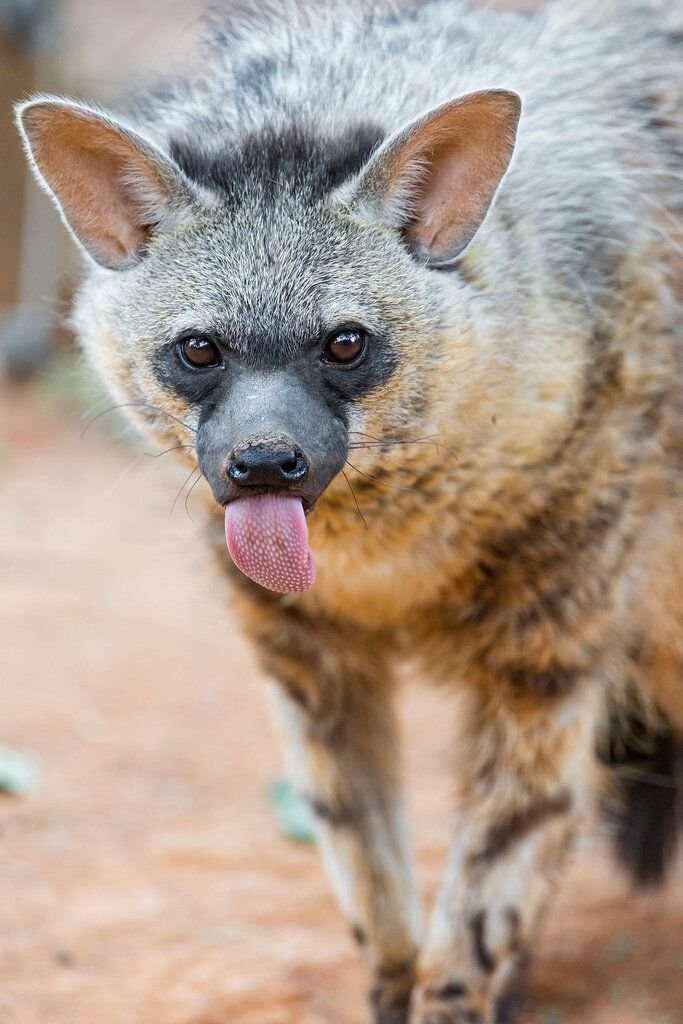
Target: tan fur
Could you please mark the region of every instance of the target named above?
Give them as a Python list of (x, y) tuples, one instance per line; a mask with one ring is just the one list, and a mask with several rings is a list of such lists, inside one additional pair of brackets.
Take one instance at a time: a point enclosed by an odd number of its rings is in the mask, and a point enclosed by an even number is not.
[[(515, 979), (574, 826), (590, 812), (603, 783), (593, 754), (609, 692), (616, 703), (657, 707), (680, 726), (683, 720), (681, 588), (683, 584), (678, 486), (671, 474), (671, 447), (683, 428), (676, 412), (683, 383), (658, 297), (658, 276), (635, 267), (632, 291), (624, 297), (594, 372), (599, 382), (594, 399), (582, 409), (572, 401), (572, 379), (584, 368), (579, 352), (563, 347), (564, 364), (548, 378), (548, 337), (542, 337), (546, 357), (512, 369), (492, 354), (494, 343), (476, 368), (464, 338), (455, 338), (432, 384), (448, 393), (464, 363), (485, 382), (486, 399), (477, 403), (474, 389), (468, 405), (469, 449), (440, 422), (439, 444), (387, 449), (381, 458), (352, 456), (353, 463), (385, 484), (352, 475), (358, 502), (372, 528), (365, 530), (345, 481), (335, 481), (321, 502), (310, 528), (320, 571), (316, 588), (283, 611), (269, 601), (268, 622), (279, 619), (281, 654), (254, 624), (251, 596), (244, 596), (245, 621), (261, 649), (272, 648), (266, 666), (285, 682), (296, 679), (315, 723), (331, 701), (351, 732), (368, 721), (345, 703), (345, 686), (361, 669), (343, 669), (344, 658), (320, 670), (307, 650), (292, 658), (291, 620), (315, 634), (330, 659), (336, 646), (320, 635), (321, 622), (347, 622), (353, 639), (334, 629), (336, 639), (358, 650), (386, 651), (387, 658), (418, 655), (432, 675), (471, 694), (471, 706), (460, 742), (457, 840), (420, 963), (421, 996), (414, 1020), (427, 1021), (429, 1012), (450, 1013), (443, 1021), (491, 1020), (496, 997)], [(387, 862), (378, 868), (372, 904), (358, 889), (349, 916), (374, 938), (373, 964), (394, 963), (395, 949), (370, 926), (383, 885)], [(552, 492), (558, 495), (552, 516), (576, 527), (577, 545), (546, 549), (541, 530), (527, 525)], [(491, 867), (484, 853), (491, 828), (530, 812), (530, 824)], [(635, 635), (646, 637), (637, 675), (637, 694), (624, 692), (626, 650)], [(486, 907), (485, 948), (495, 967), (484, 972), (472, 950), (471, 921)], [(346, 798), (314, 757), (309, 766), (314, 784), (332, 806)], [(351, 877), (362, 878), (381, 842), (366, 845), (361, 832), (362, 859), (337, 851)], [(628, 514), (615, 526), (609, 520), (619, 501), (611, 491), (623, 479), (634, 495)], [(653, 435), (629, 436), (630, 409), (662, 423)], [(381, 397), (374, 396), (363, 424), (369, 434), (382, 434)], [(545, 429), (527, 432), (525, 394), (531, 393)], [(410, 950), (408, 912), (402, 929), (391, 916), (390, 933), (402, 949)], [(438, 997), (456, 983), (466, 986), (467, 997)], [(487, 557), (495, 568), (490, 581), (481, 571)], [(402, 1002), (393, 982), (384, 1000)], [(585, 527), (597, 506), (605, 519)], [(373, 673), (374, 687), (385, 678), (386, 669)]]
[[(537, 21), (471, 10), (453, 0), (432, 0), (413, 14), (376, 18), (374, 8), (296, 4), (285, 19), (271, 13), (226, 31), (203, 85), (150, 98), (128, 143), (150, 160), (146, 139), (180, 155), (172, 173), (185, 215), (150, 236), (149, 250), (123, 275), (93, 268), (73, 320), (95, 367), (144, 432), (166, 449), (178, 442), (192, 467), (205, 405), (181, 396), (173, 345), (186, 331), (215, 331), (225, 349), (224, 380), (244, 369), (266, 381), (306, 362), (300, 348), (288, 344), (320, 308), (332, 324), (368, 318), (379, 341), (390, 337), (393, 368), (343, 407), (348, 460), (317, 498), (308, 526), (319, 575), (312, 591), (284, 598), (261, 589), (228, 565), (220, 515), (212, 521), (219, 558), (234, 580), (234, 608), (278, 688), (281, 719), (295, 777), (317, 816), (320, 847), (337, 895), (373, 975), (372, 1017), (381, 1024), (493, 1024), (499, 1006), (533, 950), (536, 928), (571, 837), (612, 785), (595, 752), (616, 737), (626, 748), (634, 716), (649, 733), (663, 727), (679, 746), (683, 736), (683, 360), (681, 353), (680, 211), (683, 144), (680, 1), (630, 0), (622, 24), (619, 4), (555, 3)], [(457, 792), (452, 849), (431, 924), (421, 936), (401, 797), (399, 747), (393, 708), (398, 667), (407, 661), (461, 699), (464, 708), (453, 771)], [(520, 92), (524, 109), (515, 157), (477, 234), (449, 274), (433, 271), (461, 238), (461, 212), (475, 229), (506, 169), (519, 106), (506, 91), (505, 145), (488, 123), (472, 136), (494, 140), (494, 174), (484, 146), (474, 148), (487, 188), (464, 202), (453, 185), (460, 133), (422, 137), (418, 129), (465, 92), (486, 108), (502, 87)], [(326, 148), (349, 127), (361, 150), (370, 135), (365, 122), (381, 115), (381, 131), (350, 178), (329, 188), (278, 179), (288, 147), (311, 144), (306, 166), (332, 175), (308, 133), (318, 94), (325, 100)], [(425, 222), (452, 204), (457, 207), (442, 236)], [(253, 154), (255, 136), (265, 161), (235, 161), (230, 146)], [(398, 154), (398, 178), (380, 174), (386, 154)], [(419, 161), (404, 174), (403, 159), (417, 137)], [(221, 174), (243, 175), (237, 200)], [(336, 120), (339, 76), (345, 81), (344, 115)], [(312, 365), (316, 329), (310, 328), (305, 350)], [(342, 56), (343, 67), (331, 63), (330, 38)], [(244, 97), (232, 61), (243, 60)], [(182, 143), (197, 134), (200, 154)], [(307, 379), (319, 385), (320, 359)]]

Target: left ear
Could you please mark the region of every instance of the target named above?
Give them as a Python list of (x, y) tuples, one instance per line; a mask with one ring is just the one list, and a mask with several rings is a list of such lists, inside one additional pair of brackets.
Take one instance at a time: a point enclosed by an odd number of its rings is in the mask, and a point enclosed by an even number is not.
[(179, 220), (192, 209), (193, 193), (180, 168), (151, 142), (108, 115), (78, 103), (56, 97), (40, 97), (17, 106), (17, 120), (32, 168), (38, 181), (54, 200), (67, 226), (84, 250), (97, 262), (110, 269), (121, 270), (133, 264), (143, 255), (154, 232)]
[(451, 101), (422, 116), (388, 139), (371, 158), (354, 183), (348, 205), (354, 213), (365, 219), (371, 218), (400, 230), (411, 250), (431, 266), (442, 267), (452, 263), (472, 239), (485, 217), (512, 157), (521, 109), (521, 100), (517, 94), (506, 90), (492, 90), (473, 93)]

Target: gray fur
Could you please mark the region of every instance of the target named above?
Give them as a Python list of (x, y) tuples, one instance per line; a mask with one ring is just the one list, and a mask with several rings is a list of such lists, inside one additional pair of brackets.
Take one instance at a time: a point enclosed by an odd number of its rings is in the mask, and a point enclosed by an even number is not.
[[(535, 17), (470, 8), (457, 0), (434, 0), (405, 13), (373, 4), (255, 5), (216, 20), (200, 74), (135, 99), (126, 114), (130, 124), (166, 151), (185, 145), (208, 161), (227, 157), (235, 175), (231, 191), (240, 201), (225, 218), (216, 188), (193, 232), (160, 240), (159, 257), (131, 272), (124, 283), (95, 271), (81, 296), (75, 321), (86, 342), (110, 307), (118, 336), (156, 338), (184, 328), (216, 326), (237, 337), (252, 336), (257, 325), (281, 324), (283, 337), (309, 332), (317, 319), (333, 320), (338, 308), (352, 303), (356, 282), (376, 272), (380, 292), (386, 258), (396, 258), (389, 245), (366, 246), (359, 259), (354, 227), (340, 232), (321, 207), (319, 182), (302, 165), (296, 181), (283, 177), (275, 195), (266, 178), (235, 158), (244, 143), (266, 145), (294, 127), (327, 143), (367, 124), (384, 137), (445, 99), (481, 88), (504, 87), (522, 95), (523, 110), (516, 155), (495, 207), (475, 239), (496, 302), (486, 310), (495, 319), (503, 308), (507, 332), (525, 332), (526, 301), (536, 294), (557, 299), (551, 318), (563, 321), (562, 297), (570, 303), (574, 323), (580, 306), (587, 333), (610, 312), (623, 253), (649, 247), (652, 237), (671, 230), (658, 210), (681, 207), (681, 142), (660, 125), (680, 107), (680, 3), (632, 0), (624, 4), (556, 3)], [(448, 287), (447, 306), (467, 322), (459, 278), (435, 284), (416, 268), (400, 264), (385, 292), (414, 295), (420, 324), (442, 317), (442, 288)], [(320, 281), (344, 281), (344, 287), (325, 296), (321, 312)], [(363, 315), (385, 323), (382, 310), (361, 305)]]
[(203, 78), (139, 100), (133, 114), (141, 128), (167, 147), (171, 139), (190, 139), (194, 148), (217, 155), (252, 132), (302, 125), (333, 139), (357, 124), (378, 124), (386, 135), (453, 96), (501, 86), (521, 94), (524, 111), (515, 164), (499, 202), (505, 211), (533, 211), (533, 221), (515, 242), (523, 257), (515, 262), (538, 282), (540, 247), (554, 277), (572, 289), (585, 261), (602, 268), (609, 287), (610, 266), (633, 241), (632, 234), (652, 222), (652, 207), (644, 206), (642, 192), (668, 166), (676, 177), (669, 182), (656, 180), (657, 191), (680, 187), (681, 166), (652, 133), (642, 167), (634, 161), (649, 120), (647, 97), (679, 117), (682, 5), (661, 0), (628, 0), (624, 3), (557, 2), (536, 17), (472, 8), (457, 0), (431, 0), (403, 14), (375, 3), (305, 5), (270, 3), (247, 6), (242, 17), (232, 14), (216, 22)]
[[(129, 124), (168, 153), (184, 146), (206, 163), (228, 161), (232, 202), (225, 204), (225, 191), (203, 180), (207, 196), (192, 229), (162, 236), (151, 258), (119, 279), (95, 269), (81, 294), (74, 321), (88, 349), (104, 327), (120, 339), (125, 360), (141, 338), (160, 343), (183, 329), (219, 329), (240, 345), (251, 345), (260, 325), (289, 339), (309, 334), (347, 308), (387, 330), (392, 316), (357, 293), (359, 283), (376, 274), (376, 294), (410, 295), (412, 308), (399, 311), (409, 330), (443, 317), (444, 305), (466, 324), (470, 316), (457, 275), (438, 282), (398, 259), (389, 240), (360, 238), (356, 227), (331, 218), (324, 206), (319, 166), (332, 142), (359, 130), (381, 139), (450, 97), (484, 88), (505, 87), (522, 95), (523, 112), (515, 158), (493, 210), (475, 239), (487, 282), (495, 292), (494, 305), (480, 299), (495, 320), (503, 309), (507, 332), (525, 332), (526, 302), (536, 294), (557, 300), (549, 316), (563, 322), (562, 297), (571, 304), (573, 324), (581, 313), (587, 333), (609, 313), (624, 252), (649, 248), (652, 237), (670, 230), (658, 210), (681, 207), (681, 141), (662, 125), (668, 115), (680, 117), (680, 1), (630, 0), (625, 4), (555, 3), (536, 17), (473, 8), (456, 0), (433, 0), (405, 11), (376, 4), (254, 4), (215, 19), (200, 73), (135, 99), (123, 115)], [(318, 153), (289, 174), (286, 162), (270, 178), (268, 156), (284, 149), (293, 130), (316, 139)], [(265, 159), (260, 173), (239, 154), (260, 144)], [(132, 388), (140, 368), (131, 358)], [(386, 278), (386, 259), (394, 264), (390, 281)]]
[[(504, 14), (452, 0), (431, 0), (415, 7), (346, 2), (265, 4), (216, 18), (199, 73), (137, 98), (118, 117), (176, 164), (179, 214), (154, 225), (121, 271), (91, 265), (77, 302), (74, 323), (91, 360), (121, 402), (145, 404), (132, 415), (157, 441), (190, 449), (223, 504), (228, 448), (270, 439), (303, 453), (312, 468), (305, 502), (319, 578), (291, 607), (242, 578), (236, 606), (287, 696), (282, 705), (307, 790), (329, 807), (354, 806), (353, 821), (318, 823), (335, 887), (377, 971), (373, 1020), (406, 1024), (418, 937), (397, 786), (396, 742), (389, 702), (392, 660), (419, 654), (432, 675), (466, 688), (458, 832), (421, 960), (437, 1004), (413, 1007), (414, 1024), (492, 1019), (495, 1002), (519, 965), (569, 835), (569, 816), (581, 814), (596, 783), (593, 745), (611, 704), (628, 706), (627, 679), (640, 689), (648, 715), (660, 700), (680, 731), (683, 707), (649, 672), (680, 640), (680, 617), (668, 598), (680, 584), (675, 532), (681, 499), (680, 265), (683, 237), (683, 0), (557, 0), (537, 15)], [(415, 121), (456, 97), (493, 89), (519, 95), (523, 105), (514, 158), (486, 180), (486, 151), (470, 193), (492, 203), (472, 241), (469, 222), (453, 267), (430, 267), (430, 246), (409, 248), (402, 200), (382, 219), (367, 193), (368, 169)], [(325, 338), (341, 324), (360, 325), (370, 338), (366, 359), (349, 373), (325, 360)], [(199, 334), (220, 356), (205, 373), (183, 364), (182, 339)], [(405, 199), (408, 208), (422, 168), (411, 167)], [(347, 460), (359, 497), (339, 479)], [(454, 210), (467, 190), (450, 191)]]

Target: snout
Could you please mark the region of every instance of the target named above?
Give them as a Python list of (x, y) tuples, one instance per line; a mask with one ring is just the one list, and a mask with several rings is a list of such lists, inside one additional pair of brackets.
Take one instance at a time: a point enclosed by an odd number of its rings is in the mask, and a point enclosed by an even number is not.
[(202, 412), (198, 425), (196, 446), (200, 467), (220, 505), (227, 506), (241, 498), (270, 494), (300, 498), (304, 511), (310, 512), (331, 481), (343, 468), (347, 450), (348, 434), (342, 418), (328, 406), (324, 395), (315, 390), (292, 369), (256, 372), (241, 366), (225, 380), (225, 392), (218, 395)]
[(244, 443), (236, 447), (228, 458), (225, 469), (227, 477), (239, 488), (262, 487), (281, 488), (304, 482), (309, 474), (310, 466), (307, 458), (301, 449), (286, 439), (274, 439), (270, 442)]

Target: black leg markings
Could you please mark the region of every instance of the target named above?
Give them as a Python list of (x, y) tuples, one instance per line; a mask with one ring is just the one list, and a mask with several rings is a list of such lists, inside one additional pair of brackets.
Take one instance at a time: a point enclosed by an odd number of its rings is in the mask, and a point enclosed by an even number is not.
[(555, 795), (541, 800), (523, 810), (516, 811), (493, 825), (489, 829), (482, 849), (472, 857), (472, 864), (490, 864), (502, 856), (516, 843), (520, 841), (529, 833), (552, 818), (568, 814), (571, 809), (571, 797), (568, 791), (564, 790)]
[(486, 974), (490, 974), (494, 972), (498, 963), (487, 947), (485, 934), (486, 926), (486, 915), (485, 911), (481, 911), (472, 917), (470, 921), (470, 928), (472, 936), (473, 951), (478, 964), (482, 971)]
[(576, 670), (558, 668), (550, 671), (540, 671), (517, 668), (508, 670), (505, 675), (514, 688), (524, 690), (541, 698), (557, 698), (566, 696), (571, 693), (576, 686), (581, 674)]
[(374, 1014), (375, 1024), (407, 1024), (407, 1015), (411, 997), (411, 990), (392, 992), (381, 984), (371, 990), (369, 995)]
[(430, 988), (426, 990), (425, 994), (428, 998), (441, 1001), (447, 1001), (464, 998), (469, 994), (467, 986), (463, 983), (455, 981), (450, 981), (440, 988)]
[(306, 798), (313, 813), (319, 820), (323, 821), (333, 827), (343, 827), (352, 825), (356, 822), (358, 817), (354, 810), (349, 806), (340, 805), (334, 806), (330, 803), (319, 797), (310, 795)]
[(376, 973), (377, 978), (382, 981), (390, 981), (412, 976), (414, 969), (416, 956), (412, 956), (402, 961), (395, 964), (382, 965), (377, 968)]

